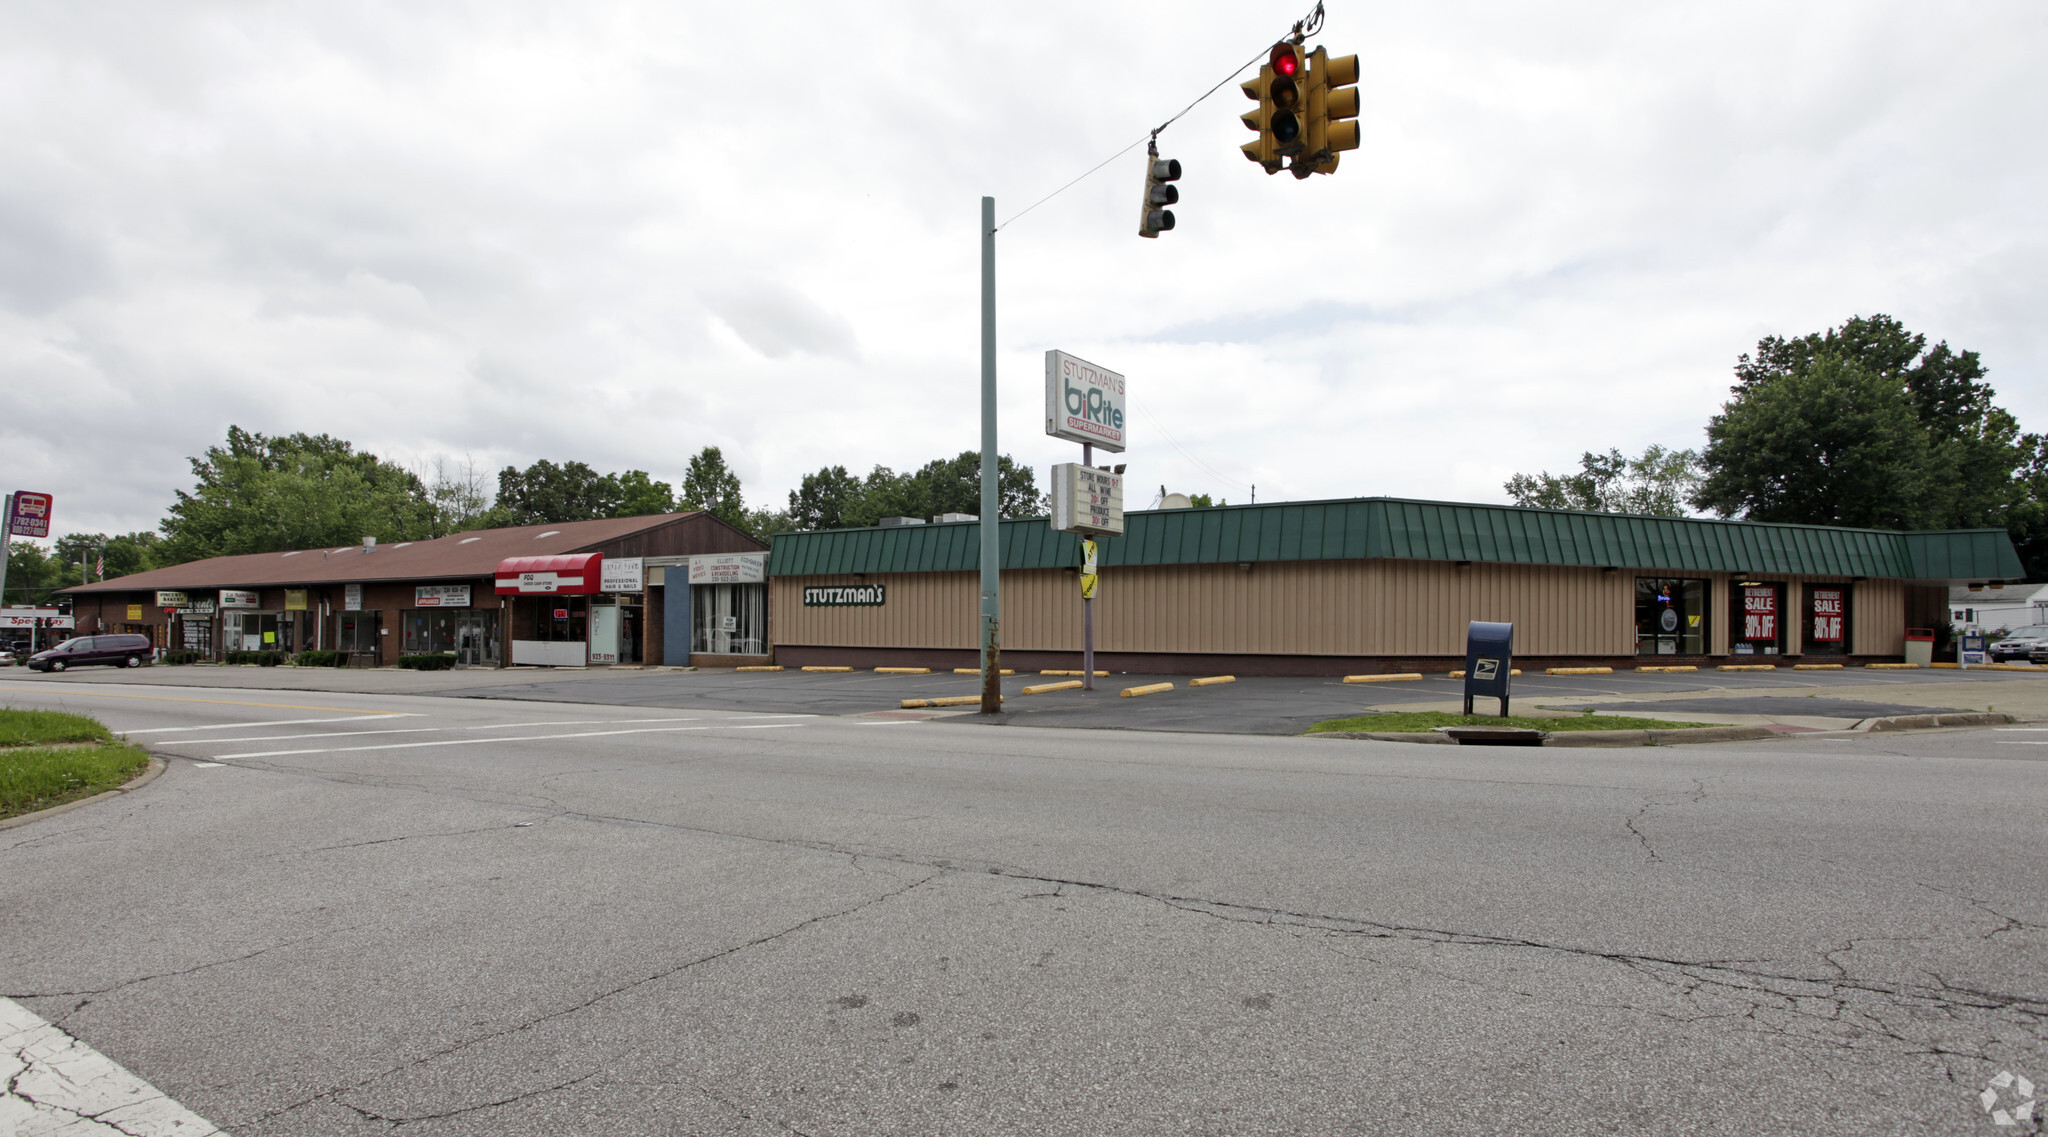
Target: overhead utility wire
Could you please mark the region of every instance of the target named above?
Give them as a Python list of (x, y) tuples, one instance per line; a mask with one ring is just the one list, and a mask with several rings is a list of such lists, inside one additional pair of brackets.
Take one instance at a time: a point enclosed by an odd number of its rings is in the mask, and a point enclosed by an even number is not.
[[(1067, 183), (994, 227), (998, 231), (1097, 172), (1139, 145), (1156, 139), (1165, 129), (1252, 66), (1267, 58), (1268, 52), (1262, 51), (1174, 115), (1150, 131), (1148, 135), (1134, 141)], [(1318, 0), (1316, 7), (1308, 17), (1294, 25), (1294, 34), (1314, 34), (1321, 29), (1323, 17), (1323, 4)]]

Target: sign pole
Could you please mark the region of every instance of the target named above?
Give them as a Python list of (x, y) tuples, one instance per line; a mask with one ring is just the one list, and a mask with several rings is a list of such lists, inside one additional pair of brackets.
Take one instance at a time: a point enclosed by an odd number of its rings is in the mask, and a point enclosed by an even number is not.
[(980, 593), (981, 714), (995, 714), (1001, 710), (999, 643), (999, 592), (1000, 534), (997, 441), (995, 320), (995, 227), (994, 198), (985, 195), (981, 200), (981, 440)]
[(5, 606), (5, 585), (13, 525), (14, 501), (14, 494), (10, 493), (5, 496), (4, 512), (0, 512), (0, 608)]

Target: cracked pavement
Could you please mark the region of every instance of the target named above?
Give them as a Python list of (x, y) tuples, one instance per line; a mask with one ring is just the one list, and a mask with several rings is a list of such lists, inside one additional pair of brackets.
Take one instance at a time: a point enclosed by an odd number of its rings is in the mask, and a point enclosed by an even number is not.
[[(99, 711), (172, 756), (167, 774), (136, 793), (0, 833), (0, 990), (236, 1137), (308, 1134), (1450, 1133), (1956, 1133), (1989, 1126), (1976, 1096), (2000, 1069), (2048, 1076), (2048, 749), (1988, 731), (1613, 751), (1517, 751), (1181, 734), (982, 730), (963, 724), (824, 717), (767, 723), (694, 711), (686, 731), (420, 749), (279, 754), (279, 743), (240, 747), (182, 724), (267, 721), (261, 708), (163, 704)], [(408, 710), (432, 730), (645, 715), (646, 710), (328, 694), (332, 706)]]

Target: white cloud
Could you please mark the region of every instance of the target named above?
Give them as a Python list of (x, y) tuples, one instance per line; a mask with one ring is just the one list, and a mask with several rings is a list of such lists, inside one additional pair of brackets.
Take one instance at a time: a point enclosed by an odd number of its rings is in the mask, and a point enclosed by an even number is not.
[[(148, 527), (231, 421), (261, 432), (326, 431), (399, 458), (471, 454), (490, 467), (548, 457), (677, 479), (690, 452), (722, 445), (756, 502), (773, 502), (820, 464), (914, 466), (978, 443), (978, 196), (993, 193), (1005, 218), (1137, 138), (1285, 30), (1298, 5), (1103, 6), (567, 5), (15, 5), (0, 20), (0, 443), (18, 485), (57, 492), (60, 529)], [(1737, 356), (1764, 333), (1798, 334), (1876, 311), (1986, 356), (2003, 402), (2035, 430), (2048, 425), (2041, 185), (2048, 97), (2034, 75), (2048, 35), (2039, 7), (2016, 0), (1937, 10), (1900, 3), (1780, 5), (1461, 4), (1333, 11), (1319, 42), (1362, 56), (1363, 144), (1332, 178), (1268, 178), (1238, 155), (1244, 102), (1231, 83), (1161, 136), (1186, 167), (1179, 229), (1151, 242), (1136, 238), (1137, 151), (1015, 222), (998, 236), (1003, 446), (1038, 466), (1073, 454), (1040, 433), (1039, 353), (1056, 345), (1128, 373), (1133, 386), (1133, 483), (1270, 500), (1381, 493), (1496, 501), (1510, 472), (1571, 466), (1582, 449), (1697, 444)]]

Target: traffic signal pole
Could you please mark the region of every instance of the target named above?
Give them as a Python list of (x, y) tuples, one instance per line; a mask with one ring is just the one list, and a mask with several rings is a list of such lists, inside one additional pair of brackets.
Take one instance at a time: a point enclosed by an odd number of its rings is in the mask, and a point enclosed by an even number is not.
[(980, 564), (981, 585), (980, 658), (982, 674), (981, 713), (994, 714), (1001, 710), (999, 643), (1000, 600), (999, 596), (1000, 534), (997, 438), (995, 321), (995, 199), (986, 196), (981, 199), (981, 469)]

